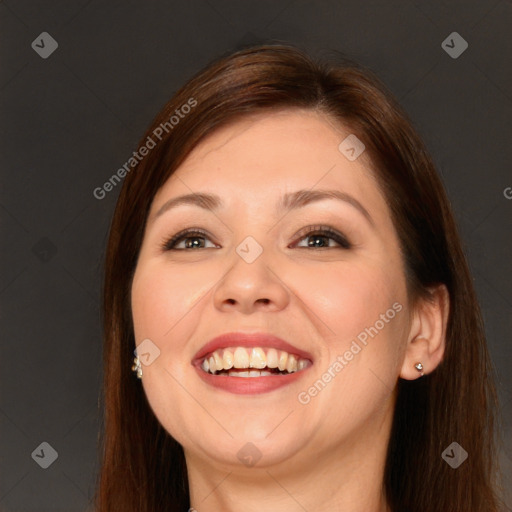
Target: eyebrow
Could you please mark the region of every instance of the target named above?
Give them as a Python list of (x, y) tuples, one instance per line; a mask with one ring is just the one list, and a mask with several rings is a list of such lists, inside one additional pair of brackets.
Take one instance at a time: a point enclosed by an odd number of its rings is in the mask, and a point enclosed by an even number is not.
[[(355, 198), (348, 193), (335, 190), (325, 189), (327, 190), (300, 190), (290, 193), (285, 194), (281, 199), (277, 207), (278, 212), (288, 213), (290, 211), (304, 207), (309, 204), (327, 199), (343, 201), (349, 204), (359, 211), (367, 220), (373, 228), (376, 225), (366, 208)], [(154, 215), (154, 220), (166, 212), (181, 205), (193, 205), (208, 210), (214, 211), (219, 209), (224, 204), (218, 195), (203, 193), (192, 193), (173, 198), (164, 203)]]

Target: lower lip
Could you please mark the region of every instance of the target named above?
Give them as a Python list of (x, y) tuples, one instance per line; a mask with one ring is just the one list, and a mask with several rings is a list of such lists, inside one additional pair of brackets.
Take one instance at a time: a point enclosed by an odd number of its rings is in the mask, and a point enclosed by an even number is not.
[(206, 372), (199, 367), (195, 366), (195, 368), (202, 380), (213, 387), (237, 394), (258, 394), (270, 392), (295, 382), (303, 376), (311, 366), (302, 370), (286, 375), (275, 375), (256, 377), (235, 377), (214, 375)]

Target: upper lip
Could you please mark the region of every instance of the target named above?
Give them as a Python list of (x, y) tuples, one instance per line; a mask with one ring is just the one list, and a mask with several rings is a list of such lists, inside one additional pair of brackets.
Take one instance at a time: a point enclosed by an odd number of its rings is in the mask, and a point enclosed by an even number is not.
[(193, 363), (200, 364), (206, 355), (213, 352), (218, 349), (232, 347), (263, 347), (279, 349), (298, 356), (301, 358), (310, 360), (312, 363), (312, 355), (308, 352), (298, 348), (286, 341), (274, 335), (267, 333), (253, 333), (231, 332), (217, 336), (205, 344), (196, 354), (193, 359)]

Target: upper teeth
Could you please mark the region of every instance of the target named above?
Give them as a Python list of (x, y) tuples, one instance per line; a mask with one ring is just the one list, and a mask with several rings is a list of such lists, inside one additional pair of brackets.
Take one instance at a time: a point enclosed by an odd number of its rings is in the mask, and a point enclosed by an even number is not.
[[(218, 371), (224, 370), (256, 368), (254, 369), (274, 368), (291, 373), (296, 372), (305, 368), (309, 365), (309, 361), (283, 351), (279, 351), (273, 348), (264, 349), (257, 347), (247, 349), (242, 347), (235, 347), (216, 350), (203, 359), (202, 367), (204, 371), (214, 374)], [(258, 375), (266, 375), (270, 372), (258, 372)]]

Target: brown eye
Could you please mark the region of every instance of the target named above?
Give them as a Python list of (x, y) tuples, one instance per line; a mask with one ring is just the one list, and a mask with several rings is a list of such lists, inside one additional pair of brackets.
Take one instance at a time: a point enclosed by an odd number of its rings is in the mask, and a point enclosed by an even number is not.
[[(345, 236), (327, 226), (311, 226), (302, 231), (298, 236), (300, 237), (299, 241), (307, 240), (307, 246), (302, 246), (295, 243), (294, 247), (313, 249), (317, 248), (321, 249), (336, 248), (350, 249), (352, 246)], [(167, 251), (176, 251), (206, 249), (206, 248), (217, 247), (210, 239), (210, 235), (201, 229), (187, 229), (176, 234), (170, 239), (166, 239), (162, 244), (162, 250)], [(209, 240), (213, 244), (209, 247), (205, 246)], [(332, 239), (337, 245), (329, 245)], [(183, 247), (178, 247), (181, 243), (185, 243)]]
[[(178, 250), (195, 250), (205, 248), (210, 248), (205, 246), (206, 242), (209, 238), (208, 234), (202, 230), (194, 229), (188, 229), (190, 230), (181, 231), (170, 239), (163, 242), (162, 249), (165, 251)], [(185, 246), (180, 248), (176, 247), (183, 241), (185, 242)], [(215, 244), (213, 244), (214, 248)]]
[(301, 240), (307, 239), (307, 246), (297, 246), (301, 248), (336, 248), (336, 246), (329, 245), (329, 240), (332, 240), (338, 244), (342, 249), (350, 249), (352, 246), (345, 236), (338, 232), (326, 226), (313, 226), (307, 228), (299, 234)]

